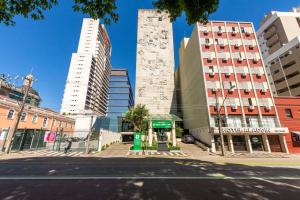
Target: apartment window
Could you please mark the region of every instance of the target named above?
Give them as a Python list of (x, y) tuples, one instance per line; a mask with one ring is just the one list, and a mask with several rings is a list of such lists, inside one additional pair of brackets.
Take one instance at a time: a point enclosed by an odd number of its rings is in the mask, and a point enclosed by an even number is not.
[(294, 65), (295, 64), (297, 63), (293, 60), (293, 61), (290, 62), (282, 66), (284, 68), (282, 69), (286, 69)]
[(232, 32), (235, 32), (236, 30), (236, 28), (234, 27), (232, 27)]
[(300, 73), (299, 71), (297, 71), (291, 74), (286, 76), (287, 79), (291, 79), (290, 78), (294, 77)]
[(242, 122), (241, 117), (237, 116), (229, 116), (227, 119), (228, 128), (229, 127), (236, 127), (234, 128), (242, 127)]
[(274, 73), (275, 74), (279, 73), (279, 70), (275, 70)]
[(271, 116), (269, 117), (263, 116), (262, 119), (262, 126), (268, 128), (272, 128), (277, 127), (276, 118)]
[[(289, 90), (288, 89), (287, 87), (279, 90), (277, 90), (277, 94), (278, 92), (280, 94), (285, 92)], [(274, 83), (275, 83), (275, 82), (274, 81)], [(291, 89), (292, 89), (292, 88), (291, 87)]]
[(246, 123), (248, 127), (252, 127), (255, 128), (260, 127), (259, 124), (259, 122), (258, 117), (252, 116), (250, 117), (246, 117)]
[(285, 114), (287, 118), (293, 118), (292, 112), (291, 109), (285, 109)]
[(217, 39), (215, 39), (215, 43), (218, 45), (219, 44), (219, 40)]
[(26, 121), (27, 115), (27, 113), (23, 112), (22, 112), (20, 120), (22, 121)]
[(248, 98), (248, 102), (249, 106), (253, 106), (253, 102), (251, 98)]
[(11, 109), (11, 111), (10, 109), (7, 115), (7, 119), (13, 119), (14, 117), (14, 113), (15, 111)]
[(44, 129), (47, 125), (47, 117), (45, 117), (43, 119), (42, 126)]
[(245, 33), (245, 28), (243, 27), (241, 27), (241, 32), (244, 33)]
[(37, 123), (38, 117), (38, 113), (34, 113), (32, 120), (32, 123)]
[(206, 44), (209, 44), (210, 42), (209, 38), (206, 38), (205, 41)]
[[(226, 127), (227, 126), (226, 123), (225, 119), (223, 118), (221, 118), (221, 127)], [(214, 117), (215, 125), (215, 127), (218, 127), (219, 126), (219, 122), (218, 117)]]
[(220, 26), (218, 26), (218, 31), (222, 31), (222, 27)]

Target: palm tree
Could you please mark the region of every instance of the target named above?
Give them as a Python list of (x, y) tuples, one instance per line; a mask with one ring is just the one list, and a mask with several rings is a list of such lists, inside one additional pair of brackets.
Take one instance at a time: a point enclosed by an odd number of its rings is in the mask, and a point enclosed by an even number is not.
[(146, 118), (149, 114), (148, 108), (147, 110), (145, 106), (146, 105), (137, 104), (136, 106), (132, 108), (125, 114), (124, 119), (129, 122), (134, 126), (134, 130), (135, 132), (139, 132), (143, 131), (144, 127), (143, 129), (144, 122)]

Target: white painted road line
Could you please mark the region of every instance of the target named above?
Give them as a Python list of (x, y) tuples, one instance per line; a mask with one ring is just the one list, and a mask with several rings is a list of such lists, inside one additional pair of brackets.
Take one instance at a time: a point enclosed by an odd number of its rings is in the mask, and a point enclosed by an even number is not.
[(300, 189), (300, 186), (297, 186), (285, 183), (270, 181), (273, 180), (300, 180), (300, 177), (284, 177), (280, 176), (276, 177), (252, 177), (242, 176), (238, 177), (220, 176), (213, 177), (201, 176), (196, 176), (188, 177), (190, 176), (183, 177), (155, 176), (157, 177), (137, 176), (130, 177), (126, 176), (0, 176), (0, 180), (79, 180), (77, 179), (84, 180), (94, 179), (99, 180), (155, 180), (159, 179), (172, 180), (253, 180), (266, 181), (273, 184), (280, 185), (288, 185)]

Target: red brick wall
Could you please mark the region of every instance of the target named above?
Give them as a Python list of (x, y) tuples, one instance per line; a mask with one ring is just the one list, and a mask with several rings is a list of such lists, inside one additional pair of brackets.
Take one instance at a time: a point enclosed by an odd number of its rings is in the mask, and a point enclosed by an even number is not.
[[(290, 153), (300, 153), (300, 142), (298, 143), (293, 142), (292, 139), (291, 135), (291, 131), (299, 131), (300, 133), (300, 98), (292, 97), (274, 97), (275, 103), (278, 113), (280, 121), (282, 126), (290, 128), (289, 129), (290, 133), (285, 136), (288, 147)], [(285, 109), (291, 109), (293, 117), (294, 118), (287, 118), (285, 113)]]

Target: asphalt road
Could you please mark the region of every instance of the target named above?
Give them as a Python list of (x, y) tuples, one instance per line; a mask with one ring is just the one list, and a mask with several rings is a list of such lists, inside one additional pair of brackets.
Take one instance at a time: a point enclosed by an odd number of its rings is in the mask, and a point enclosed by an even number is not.
[(88, 158), (81, 157), (77, 158), (32, 158), (8, 160), (0, 160), (0, 199), (8, 200), (11, 199), (175, 199), (273, 199), (295, 199), (299, 200), (300, 192), (300, 169), (280, 167), (272, 167), (250, 166), (236, 164), (216, 163), (198, 160), (184, 159), (152, 158)]

